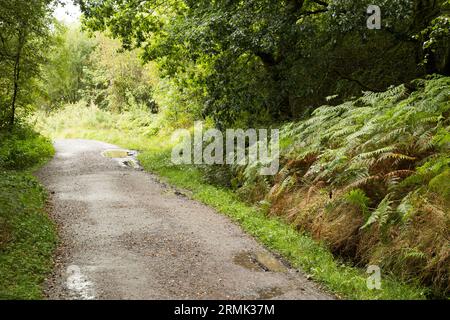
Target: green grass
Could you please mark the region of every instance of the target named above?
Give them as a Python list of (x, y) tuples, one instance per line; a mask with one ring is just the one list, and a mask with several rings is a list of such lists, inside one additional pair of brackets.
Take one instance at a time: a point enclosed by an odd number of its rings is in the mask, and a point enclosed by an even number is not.
[[(267, 216), (261, 209), (247, 204), (240, 200), (231, 190), (223, 189), (209, 184), (204, 181), (202, 174), (197, 168), (188, 166), (175, 166), (171, 164), (169, 156), (171, 148), (168, 137), (150, 137), (117, 127), (96, 128), (94, 124), (87, 126), (78, 126), (79, 119), (71, 119), (63, 112), (46, 119), (44, 123), (40, 125), (43, 131), (52, 137), (93, 139), (112, 143), (122, 147), (141, 151), (139, 159), (146, 170), (156, 173), (168, 181), (172, 185), (192, 191), (193, 198), (214, 208), (219, 212), (226, 215), (239, 224), (243, 229), (269, 248), (284, 257), (295, 267), (301, 269), (329, 291), (342, 298), (351, 299), (425, 299), (427, 290), (414, 284), (405, 284), (388, 275), (382, 275), (382, 290), (369, 290), (366, 283), (368, 275), (365, 270), (349, 266), (334, 257), (325, 246), (315, 241), (307, 235), (298, 233), (293, 227), (278, 219)], [(94, 118), (95, 113), (104, 113), (98, 110), (86, 110), (85, 118)], [(56, 126), (59, 120), (66, 122), (64, 127)], [(122, 115), (109, 115), (113, 118), (117, 117), (121, 119)], [(112, 123), (116, 123), (118, 119), (108, 119)]]
[[(42, 282), (52, 269), (52, 257), (57, 241), (56, 228), (44, 210), (46, 197), (46, 192), (31, 173), (53, 155), (53, 147), (49, 141), (31, 132), (19, 130), (20, 132), (1, 134), (0, 147), (0, 154), (4, 156), (0, 160), (0, 299), (11, 299), (18, 300), (43, 298)], [(19, 170), (14, 170), (15, 163)]]

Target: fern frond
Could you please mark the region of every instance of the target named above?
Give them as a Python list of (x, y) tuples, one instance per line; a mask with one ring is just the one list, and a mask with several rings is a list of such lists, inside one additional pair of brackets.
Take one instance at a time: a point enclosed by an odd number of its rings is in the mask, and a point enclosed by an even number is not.
[(383, 147), (373, 151), (367, 152), (360, 154), (355, 158), (360, 159), (368, 159), (372, 158), (377, 157), (384, 153), (388, 153), (393, 151), (396, 150), (397, 146), (396, 145), (392, 145), (392, 146)]
[(402, 178), (409, 176), (415, 173), (415, 171), (409, 170), (397, 170), (392, 172), (391, 172), (385, 175), (384, 177), (387, 178), (401, 177)]
[(396, 160), (413, 161), (417, 160), (417, 158), (409, 156), (402, 154), (389, 152), (381, 155), (380, 155), (376, 161), (377, 163), (381, 162), (385, 160)]
[(345, 190), (349, 190), (353, 189), (369, 184), (370, 182), (377, 181), (382, 179), (380, 176), (376, 175), (374, 176), (369, 176), (358, 180), (352, 183), (345, 188)]
[(375, 223), (378, 223), (380, 227), (384, 226), (387, 222), (391, 213), (393, 212), (392, 205), (393, 202), (390, 199), (390, 195), (388, 194), (380, 203), (376, 209), (374, 210), (364, 226), (361, 227), (361, 229), (365, 229)]
[(344, 194), (344, 198), (347, 202), (360, 208), (365, 215), (368, 211), (368, 208), (370, 200), (366, 195), (363, 190), (359, 189), (355, 189), (348, 192), (345, 196)]

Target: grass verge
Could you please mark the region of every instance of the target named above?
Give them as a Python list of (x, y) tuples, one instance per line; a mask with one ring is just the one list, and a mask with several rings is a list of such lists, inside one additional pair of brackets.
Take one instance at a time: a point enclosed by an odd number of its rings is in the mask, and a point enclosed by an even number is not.
[(56, 228), (44, 210), (46, 197), (46, 192), (31, 173), (53, 156), (53, 147), (49, 141), (27, 129), (18, 129), (12, 133), (0, 133), (0, 289), (0, 299), (17, 300), (39, 299), (43, 298), (42, 282), (52, 269), (52, 257), (57, 241)]

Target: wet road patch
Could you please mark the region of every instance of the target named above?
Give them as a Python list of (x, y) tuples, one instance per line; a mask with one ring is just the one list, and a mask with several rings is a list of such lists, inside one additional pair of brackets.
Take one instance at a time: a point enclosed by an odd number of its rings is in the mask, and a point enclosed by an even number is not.
[(257, 252), (255, 253), (251, 252), (243, 252), (236, 254), (233, 261), (236, 264), (247, 269), (255, 271), (278, 272), (286, 272), (287, 270), (286, 266), (273, 256), (271, 254), (264, 252)]
[(126, 150), (118, 149), (114, 149), (110, 150), (106, 150), (101, 153), (103, 157), (112, 159), (116, 160), (119, 164), (120, 166), (135, 169), (142, 170), (142, 168), (139, 163), (139, 162), (136, 157), (138, 153), (135, 151)]
[(102, 153), (103, 156), (107, 158), (111, 158), (115, 159), (122, 158), (126, 158), (132, 155), (131, 152), (130, 152), (126, 150), (115, 149), (113, 150), (107, 150), (103, 152)]

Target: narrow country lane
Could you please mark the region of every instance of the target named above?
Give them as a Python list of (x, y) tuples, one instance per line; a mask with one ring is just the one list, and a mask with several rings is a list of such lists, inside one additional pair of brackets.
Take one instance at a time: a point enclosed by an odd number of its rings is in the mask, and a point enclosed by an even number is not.
[(53, 217), (58, 225), (61, 241), (57, 254), (54, 273), (47, 282), (47, 294), (50, 299), (326, 299), (331, 298), (301, 273), (288, 267), (226, 217), (203, 205), (189, 199), (161, 183), (151, 174), (121, 165), (117, 160), (103, 157), (102, 151), (119, 148), (102, 142), (82, 140), (59, 140), (54, 143), (57, 151), (55, 158), (37, 174), (51, 194), (49, 207)]

